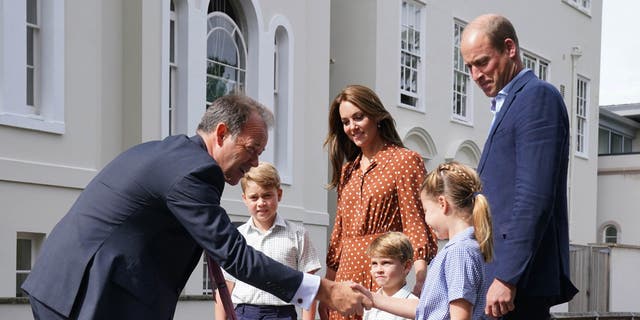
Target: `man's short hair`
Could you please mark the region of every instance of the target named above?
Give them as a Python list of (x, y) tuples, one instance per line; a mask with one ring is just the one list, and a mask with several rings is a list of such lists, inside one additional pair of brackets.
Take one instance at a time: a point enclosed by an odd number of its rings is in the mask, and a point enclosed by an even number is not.
[(249, 97), (244, 95), (230, 94), (221, 97), (215, 100), (206, 110), (197, 129), (198, 131), (208, 133), (213, 131), (219, 123), (224, 123), (227, 127), (231, 136), (237, 136), (241, 131), (244, 125), (253, 113), (258, 114), (269, 128), (273, 125), (274, 118), (273, 113), (260, 103)]
[(485, 31), (490, 40), (493, 47), (500, 52), (503, 52), (506, 48), (504, 40), (508, 38), (513, 40), (517, 48), (519, 48), (519, 43), (516, 31), (513, 25), (506, 17), (500, 15), (496, 15), (489, 19), (485, 25)]

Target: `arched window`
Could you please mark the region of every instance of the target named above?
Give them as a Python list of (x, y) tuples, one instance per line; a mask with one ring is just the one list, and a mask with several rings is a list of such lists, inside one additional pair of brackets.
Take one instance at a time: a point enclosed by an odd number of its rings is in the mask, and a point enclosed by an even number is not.
[(280, 26), (276, 28), (274, 40), (274, 86), (273, 90), (274, 96), (274, 109), (276, 123), (274, 136), (275, 140), (274, 162), (280, 172), (281, 178), (284, 183), (291, 183), (292, 167), (291, 169), (292, 155), (292, 139), (293, 135), (290, 120), (291, 114), (289, 96), (289, 35), (284, 27)]
[(228, 0), (214, 0), (209, 3), (207, 25), (207, 64), (206, 101), (208, 106), (217, 98), (223, 95), (234, 92), (243, 93), (246, 85), (246, 60), (247, 54), (244, 36), (235, 21), (236, 14)]
[(605, 225), (603, 232), (603, 239), (604, 243), (618, 243), (618, 229), (615, 225), (610, 224), (606, 226)]

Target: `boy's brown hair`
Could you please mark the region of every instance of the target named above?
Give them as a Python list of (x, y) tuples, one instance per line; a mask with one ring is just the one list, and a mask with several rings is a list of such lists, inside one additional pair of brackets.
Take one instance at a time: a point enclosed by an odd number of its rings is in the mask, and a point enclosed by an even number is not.
[(370, 257), (381, 257), (398, 259), (402, 263), (413, 260), (413, 248), (409, 239), (407, 236), (400, 232), (387, 232), (373, 240), (367, 249), (366, 253)]
[(244, 194), (246, 186), (249, 181), (253, 181), (258, 185), (263, 188), (273, 188), (280, 189), (280, 179), (279, 174), (276, 168), (271, 164), (267, 162), (260, 162), (257, 167), (252, 167), (240, 180), (242, 191)]

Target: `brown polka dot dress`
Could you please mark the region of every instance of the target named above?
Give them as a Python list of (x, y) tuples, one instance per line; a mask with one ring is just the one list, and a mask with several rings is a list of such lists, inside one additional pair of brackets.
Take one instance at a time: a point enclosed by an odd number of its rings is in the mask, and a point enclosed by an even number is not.
[[(361, 155), (343, 167), (338, 192), (336, 217), (327, 255), (327, 267), (336, 270), (336, 281), (353, 281), (359, 283), (373, 291), (379, 289), (370, 274), (370, 263), (365, 251), (373, 239), (383, 233), (390, 231), (399, 231), (408, 236), (414, 249), (414, 260), (423, 259), (429, 262), (437, 253), (437, 242), (433, 231), (425, 224), (424, 213), (420, 200), (420, 188), (426, 173), (421, 156), (415, 152), (395, 145), (386, 145), (375, 156), (364, 173), (360, 168)], [(330, 319), (360, 319), (360, 317), (344, 317), (336, 312), (331, 312)]]

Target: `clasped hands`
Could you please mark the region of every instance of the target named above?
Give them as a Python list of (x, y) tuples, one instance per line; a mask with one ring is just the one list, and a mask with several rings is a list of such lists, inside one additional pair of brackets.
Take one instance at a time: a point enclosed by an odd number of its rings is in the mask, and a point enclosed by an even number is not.
[(322, 278), (321, 283), (317, 298), (322, 302), (319, 311), (321, 319), (328, 319), (328, 308), (335, 310), (344, 315), (363, 315), (365, 309), (368, 310), (372, 308), (373, 304), (370, 292), (361, 285), (353, 282), (336, 282)]

